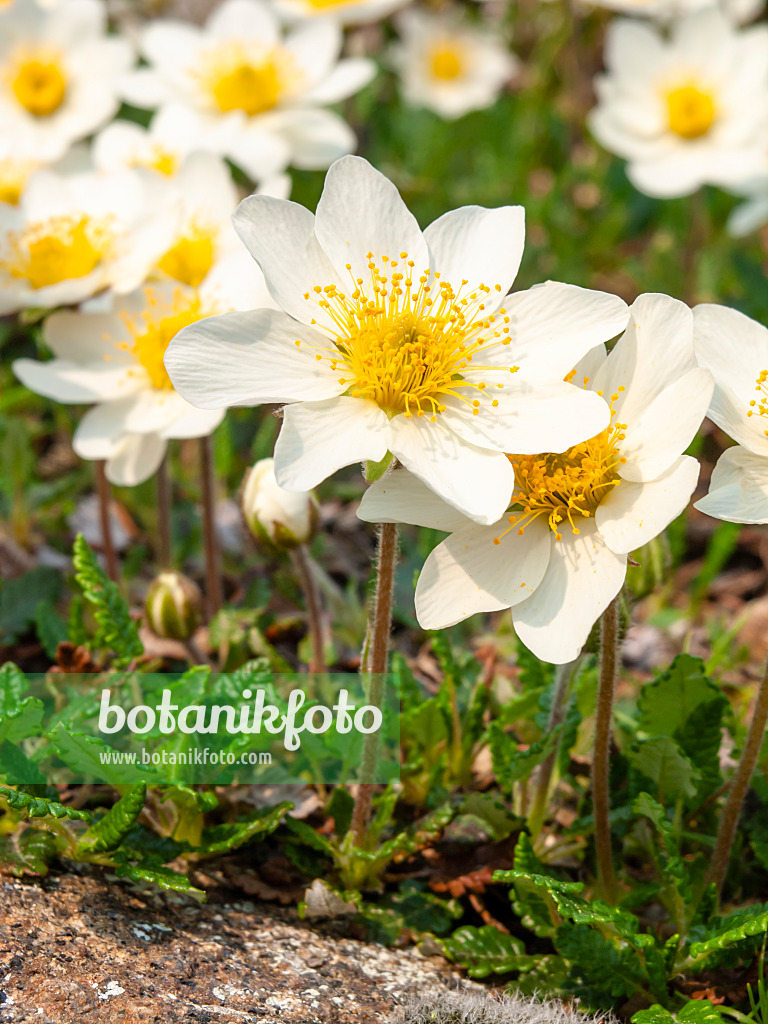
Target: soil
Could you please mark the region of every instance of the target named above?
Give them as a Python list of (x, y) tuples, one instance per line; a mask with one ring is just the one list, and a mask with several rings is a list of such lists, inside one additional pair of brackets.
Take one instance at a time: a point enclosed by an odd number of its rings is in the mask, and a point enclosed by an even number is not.
[(342, 925), (309, 925), (299, 921), (294, 910), (235, 899), (233, 893), (213, 894), (207, 904), (198, 904), (186, 896), (144, 891), (94, 871), (79, 875), (65, 874), (30, 882), (0, 881), (0, 1023), (5, 1024), (158, 1024), (353, 1024), (385, 1020), (409, 994), (456, 989), (461, 980), (440, 957), (425, 957), (414, 948), (390, 949), (345, 937)]

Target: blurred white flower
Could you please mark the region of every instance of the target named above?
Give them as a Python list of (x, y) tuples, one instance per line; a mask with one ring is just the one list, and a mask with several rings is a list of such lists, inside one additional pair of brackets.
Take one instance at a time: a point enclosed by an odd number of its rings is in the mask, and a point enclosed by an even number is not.
[(315, 18), (333, 18), (343, 25), (355, 25), (382, 20), (395, 10), (410, 2), (410, 0), (273, 0), (275, 9), (287, 21)]
[(696, 355), (700, 365), (709, 369), (714, 376), (715, 388), (708, 416), (737, 442), (720, 456), (712, 475), (708, 494), (694, 505), (697, 509), (715, 518), (745, 524), (768, 523), (768, 329), (736, 310), (716, 305), (700, 305), (694, 309), (694, 335)]
[(32, 174), (18, 204), (0, 203), (0, 315), (26, 308), (48, 308), (79, 303), (108, 288), (121, 293), (135, 289), (146, 277), (159, 241), (160, 225), (143, 181), (137, 173), (129, 171), (108, 175), (85, 172), (67, 175), (43, 169)]
[(737, 24), (744, 24), (755, 19), (765, 9), (765, 0), (710, 0), (581, 0), (585, 7), (597, 6), (629, 15), (652, 18), (663, 21), (696, 11), (714, 8), (718, 8)]
[(255, 463), (248, 473), (242, 497), (242, 509), (248, 527), (254, 536), (280, 548), (289, 549), (307, 543), (317, 530), (318, 508), (311, 492), (298, 491), (287, 491), (278, 484), (275, 475), (273, 458), (265, 458)]
[(62, 157), (73, 142), (88, 135), (112, 117), (119, 107), (117, 82), (133, 63), (134, 55), (131, 45), (124, 38), (106, 37), (106, 8), (99, 0), (67, 0), (66, 4), (46, 10), (35, 0), (16, 0), (12, 5), (0, 6), (0, 124), (4, 137), (11, 140), (17, 153), (41, 163), (50, 163)]
[(768, 145), (768, 25), (738, 29), (720, 12), (714, 9), (687, 16), (672, 24), (668, 40), (653, 26), (623, 19), (609, 25), (605, 53), (607, 73), (596, 80), (598, 103), (589, 116), (589, 124), (596, 138), (608, 149), (628, 160), (627, 172), (635, 187), (652, 196), (669, 197), (687, 195), (707, 183), (732, 187), (749, 180), (763, 169)]
[(493, 105), (504, 84), (518, 71), (519, 62), (496, 35), (463, 22), (455, 11), (407, 10), (396, 19), (401, 40), (392, 49), (392, 61), (399, 73), (403, 96), (410, 105), (429, 108), (447, 119), (457, 118), (470, 111)]
[(261, 196), (246, 198), (235, 215), (235, 228), (262, 269), (271, 294), (283, 311), (262, 310), (219, 317), (181, 332), (169, 347), (165, 364), (178, 391), (202, 408), (287, 402), (274, 458), (279, 485), (291, 490), (308, 490), (343, 466), (363, 461), (380, 462), (390, 452), (451, 504), (484, 522), (493, 522), (507, 505), (514, 475), (503, 451), (539, 451), (542, 445), (561, 450), (606, 427), (609, 413), (602, 399), (562, 381), (565, 374), (593, 346), (616, 335), (626, 325), (627, 305), (615, 296), (552, 283), (508, 296), (524, 250), (524, 209), (467, 207), (447, 213), (422, 232), (393, 185), (361, 158), (347, 156), (331, 166), (315, 217), (302, 206)]
[(355, 136), (342, 117), (322, 108), (352, 95), (370, 80), (376, 67), (367, 59), (339, 59), (343, 37), (338, 23), (326, 19), (301, 25), (283, 37), (274, 11), (262, 0), (226, 0), (213, 13), (203, 29), (181, 21), (159, 20), (149, 24), (142, 36), (141, 51), (150, 66), (136, 70), (123, 81), (124, 98), (138, 106), (153, 108), (179, 102), (197, 115), (199, 137), (238, 164), (255, 179), (266, 177), (265, 159), (273, 164), (271, 172), (289, 163), (305, 168), (323, 168), (355, 146)]
[(436, 547), (425, 563), (416, 590), (416, 614), (423, 628), (443, 628), (478, 612), (511, 608), (515, 629), (525, 645), (543, 660), (561, 664), (576, 658), (597, 618), (622, 587), (629, 554), (655, 537), (684, 509), (696, 485), (699, 471), (697, 460), (681, 454), (693, 438), (706, 411), (713, 385), (709, 372), (695, 365), (691, 311), (682, 303), (663, 295), (644, 295), (631, 306), (629, 325), (607, 358), (603, 345), (588, 354), (569, 377), (601, 397), (612, 422), (604, 431), (560, 454), (508, 455), (516, 475), (507, 512), (490, 526), (480, 526), (456, 513), (408, 473), (398, 470), (368, 488), (357, 515), (367, 521), (405, 522), (449, 531), (450, 536)]
[(56, 358), (47, 362), (21, 358), (12, 365), (17, 376), (30, 390), (64, 403), (97, 403), (83, 417), (74, 435), (73, 448), (83, 459), (106, 460), (107, 477), (115, 484), (131, 486), (140, 483), (155, 472), (165, 453), (168, 439), (202, 437), (212, 432), (224, 416), (224, 408), (203, 411), (191, 406), (174, 389), (162, 362), (167, 346), (179, 329), (204, 317), (227, 310), (248, 308), (269, 301), (263, 282), (244, 253), (217, 264), (199, 290), (169, 285), (147, 286), (115, 300), (110, 312), (56, 312), (45, 320), (44, 337)]

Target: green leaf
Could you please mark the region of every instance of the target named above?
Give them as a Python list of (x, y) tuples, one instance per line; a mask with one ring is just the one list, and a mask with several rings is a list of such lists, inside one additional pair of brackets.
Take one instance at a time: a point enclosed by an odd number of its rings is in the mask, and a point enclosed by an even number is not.
[(657, 861), (664, 883), (677, 890), (685, 902), (691, 899), (691, 888), (686, 863), (681, 856), (674, 827), (667, 817), (664, 808), (647, 793), (642, 793), (635, 799), (632, 810), (635, 815), (647, 818), (655, 827), (661, 838), (662, 844), (661, 849), (657, 851)]
[(696, 795), (700, 774), (696, 767), (682, 751), (675, 740), (668, 736), (660, 736), (635, 743), (626, 755), (631, 766), (645, 778), (654, 784), (659, 798), (666, 797), (671, 803), (682, 797), (691, 798)]
[(47, 874), (49, 861), (56, 855), (57, 849), (55, 836), (47, 830), (28, 827), (22, 831), (10, 836), (0, 836), (0, 874), (8, 874), (21, 878), (24, 874), (42, 876)]
[(136, 864), (121, 863), (116, 866), (115, 873), (118, 878), (128, 879), (138, 883), (149, 883), (165, 890), (186, 893), (202, 902), (206, 900), (206, 896), (203, 891), (193, 886), (188, 877), (166, 867), (148, 867)]
[(29, 683), (24, 673), (11, 661), (0, 667), (0, 717), (18, 708), (23, 695), (29, 688)]
[(521, 956), (525, 951), (522, 943), (512, 936), (501, 932), (493, 926), (485, 925), (481, 927), (467, 926), (458, 929), (440, 943), (447, 958), (466, 970), (471, 977), (484, 977), (490, 974), (502, 974), (516, 969)]
[(563, 724), (553, 730), (543, 739), (530, 744), (526, 749), (520, 749), (514, 738), (506, 731), (497, 719), (490, 723), (488, 731), (489, 744), (492, 757), (493, 769), (499, 785), (504, 792), (511, 793), (515, 784), (529, 778), (534, 769), (545, 760), (553, 751), (563, 730)]
[(27, 697), (18, 704), (15, 708), (0, 715), (0, 744), (7, 739), (17, 742), (27, 738), (41, 735), (43, 727), (44, 704), (35, 697)]
[(634, 951), (626, 945), (620, 944), (596, 930), (583, 925), (565, 924), (556, 932), (555, 945), (558, 953), (572, 964), (570, 983), (571, 991), (577, 991), (585, 985), (614, 1000), (626, 997), (643, 988), (646, 981), (645, 973)]
[(92, 649), (109, 648), (115, 653), (115, 665), (120, 667), (143, 654), (143, 646), (139, 638), (137, 623), (131, 617), (129, 608), (117, 585), (109, 579), (99, 565), (93, 552), (80, 533), (75, 540), (73, 558), (76, 580), (86, 600), (94, 606), (94, 613), (99, 629), (88, 645)]
[(78, 845), (78, 852), (85, 854), (96, 854), (117, 849), (135, 824), (144, 806), (147, 787), (143, 781), (133, 785), (130, 790), (110, 808), (104, 816), (92, 825), (82, 837)]
[(703, 941), (693, 943), (690, 948), (690, 961), (698, 962), (716, 952), (750, 937), (760, 935), (768, 929), (768, 904), (766, 905), (756, 905), (736, 911), (721, 920), (718, 929)]
[(59, 600), (62, 590), (62, 578), (59, 571), (47, 566), (39, 566), (15, 579), (3, 582), (0, 591), (0, 637), (3, 644), (11, 644), (17, 641), (33, 624), (37, 607), (42, 601), (52, 606)]
[(47, 656), (52, 659), (56, 658), (57, 650), (59, 643), (68, 640), (68, 630), (67, 625), (49, 601), (40, 601), (35, 608), (34, 619), (38, 638)]
[(108, 758), (116, 753), (106, 743), (103, 739), (74, 731), (60, 722), (47, 735), (57, 754), (75, 774), (85, 776), (96, 781), (104, 781), (117, 786), (134, 783), (151, 777), (157, 773), (152, 766), (143, 766), (139, 764), (117, 763), (111, 762)]
[(35, 762), (28, 758), (21, 748), (16, 746), (11, 741), (7, 740), (0, 745), (0, 776), (5, 778), (5, 781), (12, 785), (27, 785), (32, 784), (47, 785), (47, 778), (40, 770)]
[(262, 839), (274, 831), (282, 821), (287, 811), (293, 807), (292, 802), (286, 801), (271, 808), (265, 809), (248, 820), (232, 824), (222, 824), (203, 829), (202, 845), (194, 851), (199, 857), (211, 857), (232, 851), (251, 841)]
[(90, 813), (76, 809), (62, 803), (42, 797), (38, 797), (23, 791), (0, 786), (0, 798), (12, 809), (23, 811), (28, 818), (37, 818), (50, 817), (57, 819), (82, 820), (90, 823), (91, 817)]

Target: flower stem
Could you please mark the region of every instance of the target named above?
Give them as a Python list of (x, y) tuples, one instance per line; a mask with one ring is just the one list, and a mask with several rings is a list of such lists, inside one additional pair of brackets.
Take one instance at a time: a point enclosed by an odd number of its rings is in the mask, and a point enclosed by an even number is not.
[(118, 563), (112, 535), (110, 513), (111, 491), (109, 483), (106, 477), (105, 461), (99, 459), (95, 464), (95, 474), (99, 508), (102, 549), (105, 558), (107, 575), (113, 582), (117, 582), (119, 574)]
[(613, 867), (609, 814), (610, 807), (609, 780), (610, 747), (612, 735), (612, 715), (613, 699), (617, 669), (618, 643), (618, 604), (614, 599), (604, 611), (601, 622), (600, 670), (597, 701), (592, 778), (593, 806), (594, 810), (598, 889), (607, 901), (612, 901), (616, 885)]
[(156, 478), (157, 521), (157, 557), (160, 570), (170, 569), (171, 565), (171, 541), (170, 518), (171, 491), (168, 470), (168, 457), (166, 453), (158, 469)]
[(757, 763), (768, 720), (768, 666), (760, 684), (751, 722), (742, 754), (721, 818), (708, 880), (714, 882), (719, 898), (728, 868), (732, 846), (743, 802), (752, 776)]
[[(380, 707), (383, 699), (384, 677), (387, 667), (389, 640), (391, 629), (395, 569), (397, 557), (397, 525), (384, 522), (379, 529), (378, 554), (378, 566), (375, 599), (372, 606), (362, 670), (364, 674), (370, 673), (370, 690), (367, 703)], [(361, 781), (358, 786), (352, 815), (351, 828), (357, 847), (363, 847), (369, 818), (374, 784), (368, 781), (374, 773), (378, 751), (378, 733), (369, 733), (364, 737), (361, 770)]]
[(312, 654), (309, 666), (310, 672), (321, 673), (326, 671), (324, 652), (321, 600), (313, 572), (312, 562), (306, 545), (302, 544), (291, 551), (291, 559), (304, 596), (307, 615)]
[[(534, 842), (543, 826), (546, 814), (550, 784), (557, 755), (556, 747), (540, 766), (535, 776), (535, 792), (531, 810), (528, 817), (528, 825)], [(547, 726), (547, 736), (560, 726), (564, 719), (570, 684), (581, 659), (581, 655), (569, 663), (556, 666), (555, 685)]]
[(216, 616), (222, 605), (222, 588), (219, 551), (216, 534), (215, 517), (215, 501), (212, 440), (210, 436), (200, 439), (200, 464), (202, 491), (203, 519), (202, 524), (205, 555), (207, 592), (209, 617)]

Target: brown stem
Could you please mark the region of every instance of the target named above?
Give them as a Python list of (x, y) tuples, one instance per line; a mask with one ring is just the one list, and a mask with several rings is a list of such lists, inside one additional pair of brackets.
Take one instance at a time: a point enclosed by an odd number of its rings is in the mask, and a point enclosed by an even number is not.
[(171, 541), (170, 518), (171, 492), (168, 470), (168, 457), (166, 453), (157, 472), (156, 482), (157, 492), (156, 496), (158, 512), (157, 517), (157, 559), (161, 570), (169, 569), (171, 565)]
[(99, 459), (95, 464), (95, 474), (99, 508), (102, 549), (105, 558), (107, 575), (113, 582), (117, 582), (119, 574), (118, 561), (112, 536), (110, 513), (111, 491), (109, 483), (106, 477), (105, 461)]
[[(385, 523), (379, 527), (378, 556), (378, 567), (375, 598), (372, 606), (362, 670), (364, 674), (371, 673), (368, 702), (379, 707), (383, 698), (384, 675), (387, 669), (388, 650), (391, 626), (395, 571), (397, 556), (397, 524)], [(373, 775), (378, 751), (378, 733), (369, 733), (364, 738), (361, 771), (362, 780), (358, 786), (352, 817), (351, 826), (357, 847), (363, 847), (370, 813), (373, 791), (373, 783), (366, 781)]]
[(305, 601), (312, 654), (309, 666), (310, 672), (321, 673), (326, 671), (324, 656), (324, 650), (322, 620), (322, 608), (319, 593), (313, 572), (311, 559), (306, 545), (302, 544), (291, 551), (291, 559), (304, 596)]
[(599, 685), (598, 689), (592, 774), (592, 789), (595, 826), (598, 889), (606, 900), (610, 901), (615, 891), (615, 878), (613, 868), (609, 814), (610, 807), (609, 780), (610, 747), (612, 735), (612, 709), (617, 667), (618, 641), (618, 609), (616, 599), (606, 607), (602, 617)]
[(200, 462), (203, 515), (202, 519), (206, 572), (206, 583), (209, 617), (216, 616), (222, 605), (222, 588), (219, 549), (216, 535), (215, 514), (215, 500), (212, 438), (208, 436), (200, 439)]
[[(557, 755), (557, 747), (555, 747), (544, 762), (540, 766), (535, 777), (535, 793), (531, 810), (528, 819), (529, 828), (534, 839), (541, 830), (546, 814), (550, 783)], [(547, 726), (547, 736), (561, 725), (565, 715), (566, 703), (569, 686), (581, 658), (580, 654), (575, 660), (556, 667), (555, 678), (555, 686)]]
[(761, 681), (743, 752), (721, 818), (714, 852), (709, 875), (709, 881), (714, 882), (719, 898), (728, 868), (732, 846), (743, 802), (752, 776), (757, 763), (768, 720), (768, 667)]

